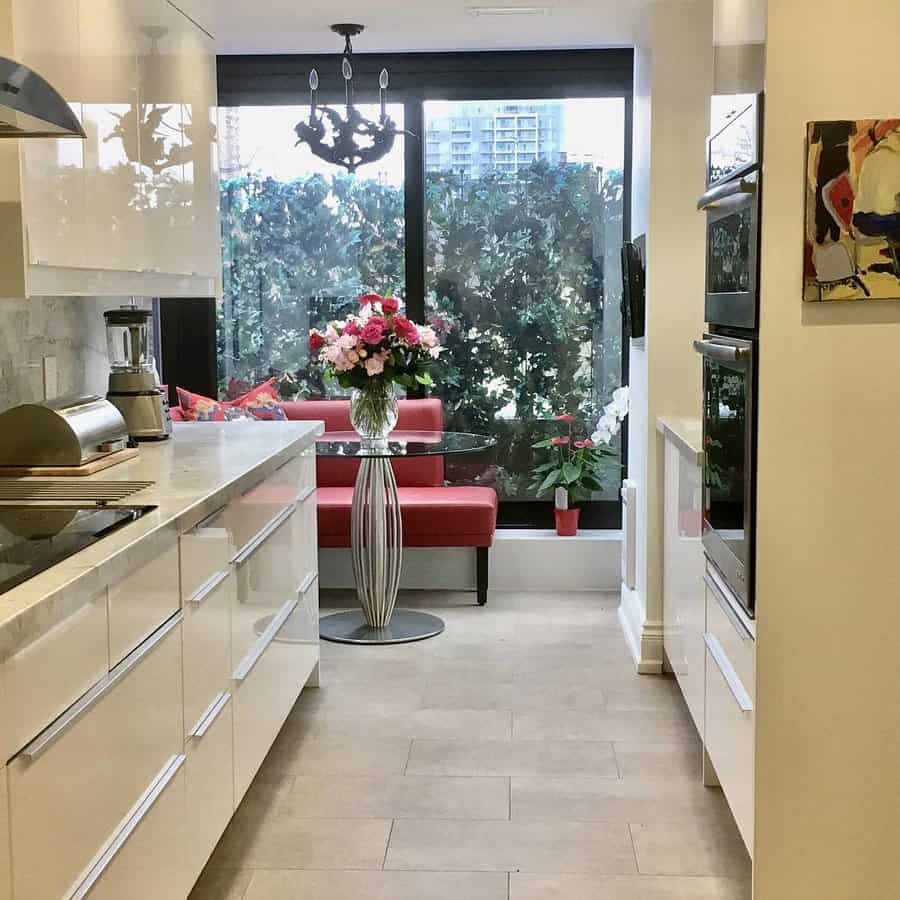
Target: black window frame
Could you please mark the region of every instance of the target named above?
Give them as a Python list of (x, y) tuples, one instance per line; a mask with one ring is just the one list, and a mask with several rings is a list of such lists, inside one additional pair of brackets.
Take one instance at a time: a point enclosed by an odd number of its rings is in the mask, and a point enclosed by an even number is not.
[[(424, 137), (424, 105), (425, 101), (526, 100), (622, 97), (625, 107), (623, 240), (630, 240), (631, 222), (633, 90), (633, 50), (624, 48), (599, 50), (418, 53), (377, 54), (354, 53), (354, 100), (360, 104), (378, 102), (378, 76), (383, 67), (390, 72), (389, 103), (403, 103), (405, 129)], [(345, 100), (339, 53), (327, 54), (229, 55), (217, 57), (219, 106), (306, 105), (309, 101), (308, 74), (313, 67), (320, 73), (319, 101), (339, 105)], [(426, 287), (425, 254), (425, 140), (404, 139), (406, 252), (406, 304), (411, 319), (424, 319)], [(500, 504), (500, 527), (549, 528), (553, 522), (551, 501), (511, 501)], [(618, 498), (585, 503), (582, 512), (582, 528), (621, 528), (621, 502)], [(622, 346), (623, 384), (628, 382), (628, 340), (623, 331)], [(627, 457), (627, 435), (622, 431), (623, 474)]]

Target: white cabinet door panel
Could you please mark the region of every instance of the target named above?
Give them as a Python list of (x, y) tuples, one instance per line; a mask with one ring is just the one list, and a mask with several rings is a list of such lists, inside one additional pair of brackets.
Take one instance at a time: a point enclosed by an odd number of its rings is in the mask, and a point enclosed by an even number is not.
[(77, 713), (73, 710), (43, 733), (8, 764), (12, 856), (14, 860), (14, 895), (31, 900), (59, 900), (71, 886), (80, 883), (93, 861), (168, 760), (183, 750), (181, 640), (181, 626), (177, 619), (143, 645), (113, 673), (113, 681)]

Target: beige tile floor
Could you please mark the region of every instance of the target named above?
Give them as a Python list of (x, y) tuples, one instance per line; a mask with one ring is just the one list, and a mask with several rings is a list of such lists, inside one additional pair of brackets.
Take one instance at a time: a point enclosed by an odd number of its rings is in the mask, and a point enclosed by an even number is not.
[[(446, 633), (430, 641), (388, 648), (322, 644), (321, 688), (302, 695), (192, 894), (192, 900), (637, 900), (750, 900), (750, 863), (721, 793), (700, 784), (700, 746), (676, 686), (671, 678), (636, 675), (619, 629), (616, 596), (599, 594), (492, 594), (487, 608), (478, 608), (472, 594), (403, 594), (400, 603), (437, 612), (446, 620)], [(324, 595), (323, 603), (340, 609), (352, 602), (346, 594)]]

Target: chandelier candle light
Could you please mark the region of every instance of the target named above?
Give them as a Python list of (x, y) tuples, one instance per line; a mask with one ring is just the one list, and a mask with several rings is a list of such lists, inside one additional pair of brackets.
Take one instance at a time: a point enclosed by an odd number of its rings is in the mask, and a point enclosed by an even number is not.
[(306, 143), (315, 156), (333, 164), (343, 166), (352, 174), (361, 165), (379, 160), (390, 152), (398, 134), (414, 136), (411, 132), (400, 130), (387, 113), (387, 92), (389, 85), (389, 72), (382, 68), (379, 78), (380, 117), (377, 123), (365, 119), (354, 105), (353, 94), (352, 37), (364, 31), (364, 25), (345, 23), (332, 25), (330, 29), (345, 38), (345, 48), (341, 63), (341, 69), (345, 87), (346, 118), (342, 118), (339, 112), (328, 106), (318, 106), (319, 75), (316, 69), (311, 70), (309, 76), (310, 100), (310, 113), (307, 121), (302, 121), (295, 126), (297, 145)]

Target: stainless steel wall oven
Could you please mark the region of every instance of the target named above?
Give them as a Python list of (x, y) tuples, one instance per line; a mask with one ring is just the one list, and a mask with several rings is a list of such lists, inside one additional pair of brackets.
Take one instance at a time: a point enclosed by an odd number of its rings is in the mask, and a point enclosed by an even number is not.
[(702, 542), (708, 559), (717, 569), (739, 604), (751, 618), (755, 614), (754, 576), (755, 558), (757, 405), (759, 293), (759, 254), (762, 171), (762, 95), (734, 115), (726, 126), (708, 140), (707, 190), (697, 205), (707, 215), (707, 244), (705, 317), (710, 329), (694, 346), (703, 357), (704, 502)]
[(755, 338), (707, 334), (693, 345), (703, 358), (704, 493), (702, 539), (707, 556), (721, 573), (737, 599), (752, 618), (754, 612), (755, 505), (756, 409), (755, 391), (756, 383), (757, 345)]

